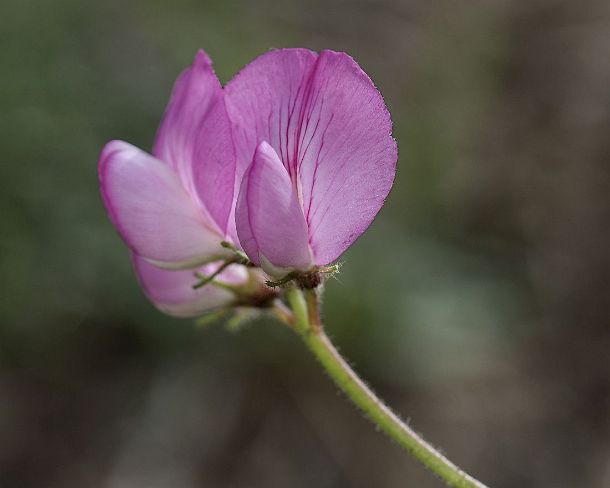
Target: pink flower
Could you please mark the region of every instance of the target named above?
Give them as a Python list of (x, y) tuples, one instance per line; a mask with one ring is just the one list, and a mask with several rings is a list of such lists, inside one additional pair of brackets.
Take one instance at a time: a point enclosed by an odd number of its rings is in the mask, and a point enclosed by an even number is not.
[[(194, 271), (210, 272), (210, 267), (200, 268), (205, 264), (232, 256), (232, 252), (220, 246), (223, 240), (232, 240), (227, 231), (235, 193), (235, 153), (221, 86), (205, 53), (200, 50), (191, 66), (180, 75), (175, 84), (171, 98), (157, 135), (152, 156), (125, 142), (111, 140), (102, 151), (99, 163), (99, 173), (103, 200), (111, 220), (134, 255), (134, 267), (146, 295), (162, 310), (177, 315), (197, 315), (208, 309), (230, 303), (236, 297), (228, 291), (212, 286), (193, 289), (198, 280)], [(246, 269), (239, 265), (233, 265), (217, 278), (228, 282), (245, 281), (249, 278)]]
[(235, 215), (236, 230), (241, 246), (252, 262), (260, 266), (270, 275), (280, 277), (294, 270), (305, 271), (334, 262), (368, 227), (382, 206), (393, 184), (397, 158), (396, 144), (391, 134), (391, 120), (382, 97), (367, 75), (349, 55), (323, 50), (319, 55), (306, 49), (282, 49), (264, 54), (245, 67), (225, 88), (226, 105), (232, 123), (237, 159), (237, 173), (241, 182)]
[(246, 289), (240, 303), (258, 304), (274, 294), (257, 288), (261, 276), (238, 264), (232, 264), (216, 277), (224, 286), (194, 287), (198, 276), (210, 274), (224, 262), (235, 260), (236, 252), (220, 245), (225, 240), (244, 250), (251, 262), (273, 277), (281, 277), (293, 271), (309, 271), (333, 262), (364, 232), (379, 211), (393, 184), (397, 155), (396, 144), (391, 134), (391, 120), (380, 93), (354, 60), (346, 54), (327, 51), (318, 54), (305, 49), (287, 49), (268, 52), (245, 67), (223, 91), (207, 55), (200, 50), (191, 67), (184, 71), (176, 82), (151, 155), (127, 143), (111, 140), (100, 153), (99, 172), (103, 201), (115, 227), (132, 252), (135, 271), (148, 298), (159, 308), (174, 315), (197, 315), (211, 308), (239, 303), (230, 289), (234, 284)]

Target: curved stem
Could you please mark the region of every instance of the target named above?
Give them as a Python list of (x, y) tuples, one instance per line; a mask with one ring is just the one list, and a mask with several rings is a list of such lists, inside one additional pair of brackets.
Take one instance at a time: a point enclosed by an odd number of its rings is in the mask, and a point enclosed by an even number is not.
[(314, 290), (306, 290), (304, 296), (302, 291), (294, 287), (287, 289), (288, 300), (294, 314), (294, 327), (300, 334), (308, 347), (340, 389), (365, 413), (367, 417), (406, 450), (443, 480), (450, 486), (458, 488), (487, 488), (483, 484), (470, 476), (450, 461), (421, 437), (406, 424), (387, 406), (375, 394), (359, 377), (339, 353), (326, 335), (320, 320), (318, 300)]

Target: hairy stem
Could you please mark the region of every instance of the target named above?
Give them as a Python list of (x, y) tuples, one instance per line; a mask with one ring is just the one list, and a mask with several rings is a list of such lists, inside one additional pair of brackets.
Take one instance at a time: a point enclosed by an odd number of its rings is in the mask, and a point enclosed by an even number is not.
[(365, 414), (368, 418), (402, 447), (453, 488), (487, 488), (483, 484), (470, 476), (450, 461), (415, 432), (388, 407), (375, 394), (358, 376), (335, 348), (325, 333), (320, 318), (318, 300), (315, 290), (302, 291), (294, 286), (287, 290), (288, 300), (294, 316), (292, 325), (301, 336), (310, 350), (337, 385)]

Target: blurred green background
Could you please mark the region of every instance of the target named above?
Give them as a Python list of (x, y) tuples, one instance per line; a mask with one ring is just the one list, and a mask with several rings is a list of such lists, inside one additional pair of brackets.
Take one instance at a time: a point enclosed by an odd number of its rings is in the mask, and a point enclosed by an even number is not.
[(494, 0), (467, 2), (411, 0), (263, 0), (157, 1), (4, 0), (0, 9), (0, 212), (0, 487), (7, 488), (439, 487), (443, 485), (376, 431), (340, 396), (296, 337), (273, 320), (257, 320), (236, 334), (217, 324), (201, 330), (191, 322), (163, 317), (144, 299), (131, 272), (127, 252), (106, 217), (99, 197), (96, 166), (102, 144), (115, 137), (149, 149), (175, 78), (201, 47), (207, 50), (223, 83), (253, 57), (273, 47), (303, 46), (347, 51), (357, 59), (382, 91), (392, 114), (400, 153), (398, 176), (386, 206), (368, 232), (344, 255), (341, 275), (326, 285), (325, 319), (331, 336), (360, 373), (392, 406), (453, 460), (492, 487), (609, 487), (610, 475), (610, 7), (606, 1)]

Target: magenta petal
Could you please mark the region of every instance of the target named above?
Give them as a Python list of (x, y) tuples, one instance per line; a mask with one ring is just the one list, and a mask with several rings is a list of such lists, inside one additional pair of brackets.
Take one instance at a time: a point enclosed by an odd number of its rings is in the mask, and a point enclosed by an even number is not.
[(188, 192), (202, 202), (205, 209), (222, 232), (226, 232), (230, 212), (233, 204), (235, 172), (235, 156), (230, 124), (226, 110), (222, 88), (213, 70), (211, 61), (205, 52), (199, 50), (192, 65), (181, 74), (175, 83), (171, 98), (158, 132), (153, 153), (159, 159), (167, 162), (175, 168)]
[(257, 146), (263, 141), (269, 142), (285, 165), (287, 156), (294, 151), (296, 139), (295, 134), (299, 127), (299, 117), (303, 102), (303, 94), (312, 70), (316, 63), (317, 53), (301, 48), (274, 50), (259, 56), (239, 72), (225, 87), (227, 109), (233, 126), (237, 157), (237, 169), (238, 177), (243, 174), (250, 164)]
[(294, 269), (308, 270), (312, 265), (312, 257), (308, 242), (307, 227), (298, 198), (288, 174), (272, 147), (263, 141), (257, 149), (250, 167), (242, 183), (237, 204), (236, 217), (237, 230), (241, 245), (250, 259), (271, 275), (280, 276)]
[[(157, 268), (146, 260), (134, 254), (132, 258), (133, 264), (141, 286), (148, 299), (159, 309), (171, 315), (183, 317), (191, 317), (200, 315), (207, 311), (230, 304), (235, 298), (233, 293), (210, 284), (197, 289), (192, 288), (200, 280), (193, 274), (197, 271), (205, 275), (211, 274), (218, 264), (211, 264), (201, 268), (188, 270), (169, 270)], [(233, 265), (219, 275), (218, 280), (234, 284), (245, 283), (248, 278), (248, 273), (245, 267), (238, 265)]]
[(236, 172), (236, 183), (239, 184), (254, 155), (257, 145), (266, 140), (273, 148), (283, 162), (285, 153), (294, 149), (294, 137), (290, 134), (295, 131), (297, 123), (298, 104), (302, 103), (302, 87), (315, 63), (317, 54), (307, 49), (284, 49), (271, 51), (257, 58), (240, 71), (225, 87), (225, 99), (233, 130), (237, 161)]
[(369, 78), (351, 57), (343, 53), (323, 51), (320, 55), (311, 83), (311, 102), (308, 107), (309, 121), (306, 127), (298, 160), (304, 210), (308, 224), (311, 244), (317, 264), (327, 264), (338, 258), (368, 227), (381, 208), (393, 184), (396, 169), (397, 153), (396, 143), (391, 134), (392, 125), (390, 116), (382, 97)]
[(100, 157), (99, 172), (102, 196), (111, 220), (128, 246), (138, 254), (164, 267), (183, 268), (212, 261), (227, 253), (220, 245), (222, 238), (220, 232), (212, 228), (196, 204), (184, 189), (180, 180), (172, 168), (135, 147), (122, 141), (112, 141), (105, 146)]
[(369, 78), (351, 57), (343, 53), (324, 51), (319, 55), (305, 49), (285, 49), (268, 53), (254, 60), (226, 86), (227, 110), (234, 126), (239, 174), (260, 141), (267, 140), (281, 159), (302, 204), (315, 264), (324, 265), (336, 260), (370, 224), (380, 209), (393, 183), (397, 156), (396, 144), (391, 134), (391, 119), (381, 96)]

